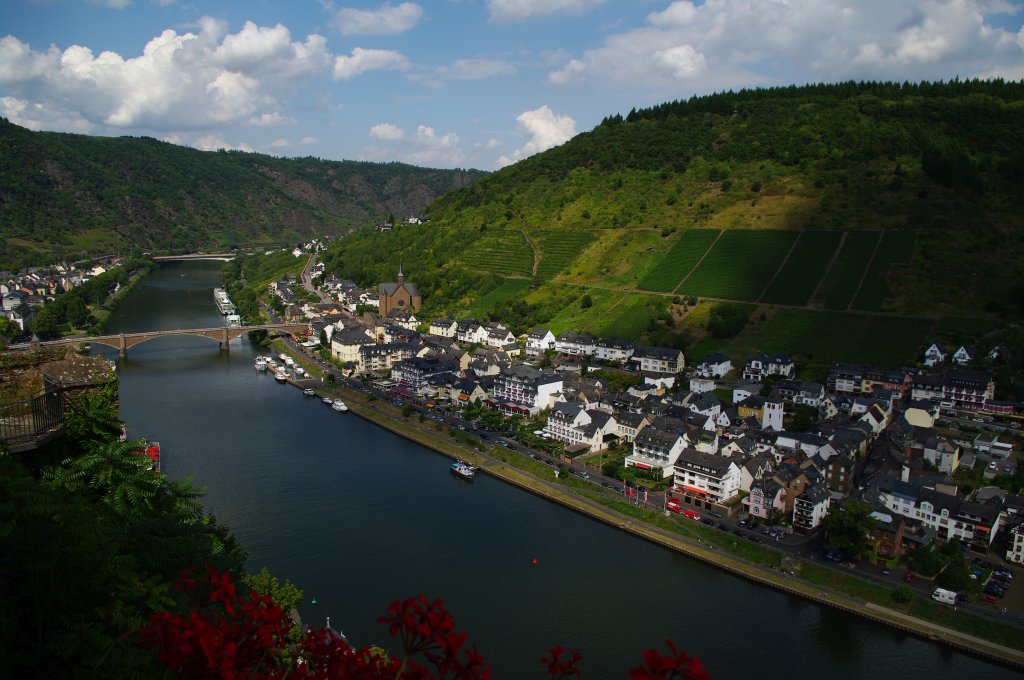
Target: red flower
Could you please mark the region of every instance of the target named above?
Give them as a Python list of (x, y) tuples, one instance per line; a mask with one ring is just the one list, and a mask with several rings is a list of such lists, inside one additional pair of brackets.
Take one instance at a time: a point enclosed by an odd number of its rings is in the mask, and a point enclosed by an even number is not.
[(642, 654), (646, 666), (632, 669), (628, 674), (631, 680), (667, 680), (671, 679), (688, 680), (711, 680), (697, 657), (688, 657), (685, 651), (677, 650), (674, 644), (670, 641), (666, 641), (670, 651), (669, 655), (662, 656), (656, 649), (647, 649)]
[[(549, 676), (556, 679), (573, 677), (580, 678), (581, 674), (578, 665), (582, 658), (579, 652), (571, 648), (567, 649), (558, 644), (548, 649), (551, 657), (544, 657), (540, 659), (541, 664), (546, 666)], [(563, 654), (567, 654), (569, 658), (563, 659)]]

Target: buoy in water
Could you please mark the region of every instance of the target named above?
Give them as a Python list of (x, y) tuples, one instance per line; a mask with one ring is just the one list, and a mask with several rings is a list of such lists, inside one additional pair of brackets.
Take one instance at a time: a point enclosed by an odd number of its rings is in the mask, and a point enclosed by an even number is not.
[(311, 602), (311, 604), (316, 604), (317, 602), (316, 598), (314, 597), (312, 597)]
[(538, 561), (535, 557), (532, 561), (533, 566), (534, 565), (537, 565)]

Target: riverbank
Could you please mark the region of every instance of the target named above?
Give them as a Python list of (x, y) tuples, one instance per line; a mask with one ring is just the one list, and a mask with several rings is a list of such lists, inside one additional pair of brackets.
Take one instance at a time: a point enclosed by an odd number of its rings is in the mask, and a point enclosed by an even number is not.
[[(586, 497), (557, 481), (547, 481), (520, 469), (498, 457), (505, 451), (482, 452), (459, 438), (460, 431), (449, 432), (436, 421), (402, 417), (399, 411), (381, 399), (371, 399), (364, 393), (338, 385), (317, 385), (317, 390), (345, 399), (351, 413), (449, 458), (465, 460), (489, 475), (543, 498), (650, 542), (725, 570), (743, 579), (853, 614), (873, 622), (886, 625), (925, 639), (942, 643), (1016, 669), (1024, 669), (1024, 651), (991, 641), (983, 637), (920, 619), (878, 603), (810, 582), (796, 570), (792, 573), (733, 555), (709, 541), (683, 537), (649, 523), (642, 517), (625, 514), (600, 501)], [(988, 629), (999, 628), (1001, 634), (991, 636), (1007, 639), (1020, 639), (1020, 631), (1009, 626), (981, 620), (961, 612), (956, 612)]]

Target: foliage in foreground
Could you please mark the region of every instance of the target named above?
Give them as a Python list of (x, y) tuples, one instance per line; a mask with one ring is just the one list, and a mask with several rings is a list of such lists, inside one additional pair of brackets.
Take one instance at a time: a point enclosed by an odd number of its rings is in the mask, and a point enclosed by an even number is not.
[[(191, 678), (251, 678), (336, 679), (359, 678), (424, 680), (446, 678), (473, 680), (491, 678), (491, 670), (465, 632), (458, 629), (442, 600), (429, 600), (423, 596), (393, 601), (379, 622), (386, 625), (390, 636), (400, 641), (405, 658), (393, 657), (377, 647), (354, 647), (331, 629), (307, 629), (292, 650), (286, 645), (290, 623), (283, 609), (268, 596), (238, 589), (230, 575), (208, 568), (205, 576), (194, 578), (191, 569), (182, 574), (175, 587), (187, 599), (187, 607), (181, 612), (163, 611), (154, 614), (138, 636), (142, 646), (154, 650), (160, 663), (178, 675)], [(643, 664), (628, 672), (633, 680), (677, 679), (705, 680), (709, 677), (699, 661), (667, 642), (669, 653), (663, 654), (654, 649), (643, 651)], [(540, 661), (550, 678), (581, 678), (578, 665), (583, 658), (576, 650), (553, 646)]]

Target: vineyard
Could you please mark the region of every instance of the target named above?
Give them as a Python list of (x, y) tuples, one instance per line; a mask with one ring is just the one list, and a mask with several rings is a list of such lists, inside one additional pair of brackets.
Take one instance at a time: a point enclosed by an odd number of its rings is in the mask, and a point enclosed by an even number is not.
[(796, 245), (785, 264), (762, 298), (763, 302), (801, 306), (806, 305), (816, 288), (840, 242), (842, 232), (822, 231), (802, 232)]
[(828, 273), (819, 296), (824, 298), (824, 306), (828, 309), (842, 310), (848, 308), (854, 296), (868, 262), (880, 236), (880, 232), (872, 231), (848, 231), (846, 238), (831, 269)]
[(744, 231), (726, 231), (700, 264), (680, 286), (679, 292), (683, 294), (724, 298), (728, 299), (756, 301), (775, 273), (798, 235), (797, 231), (768, 230)]
[(465, 313), (465, 317), (472, 318), (486, 318), (489, 312), (508, 301), (521, 298), (525, 293), (531, 283), (529, 279), (521, 278), (517, 279), (505, 279), (497, 286), (485, 294), (473, 299), (472, 304)]
[(657, 266), (638, 285), (639, 289), (663, 292), (671, 292), (678, 286), (680, 281), (690, 272), (721, 232), (717, 230), (695, 229), (684, 232)]
[(664, 308), (664, 299), (656, 296), (647, 296), (631, 295), (625, 299), (613, 310), (613, 314), (606, 318), (592, 330), (597, 334), (604, 337), (634, 338), (641, 335)]
[(593, 240), (594, 236), (591, 232), (579, 230), (562, 230), (541, 231), (537, 236), (540, 259), (536, 273), (539, 278), (544, 279), (552, 278), (567, 267)]
[(471, 268), (482, 269), (505, 275), (532, 276), (534, 259), (533, 250), (521, 231), (508, 229), (489, 233), (478, 240), (463, 254), (461, 259)]
[(889, 275), (893, 265), (909, 263), (913, 254), (915, 235), (910, 231), (889, 231), (884, 232), (879, 247), (868, 271), (863, 285), (853, 304), (853, 308), (868, 311), (881, 311), (886, 299), (890, 297)]

